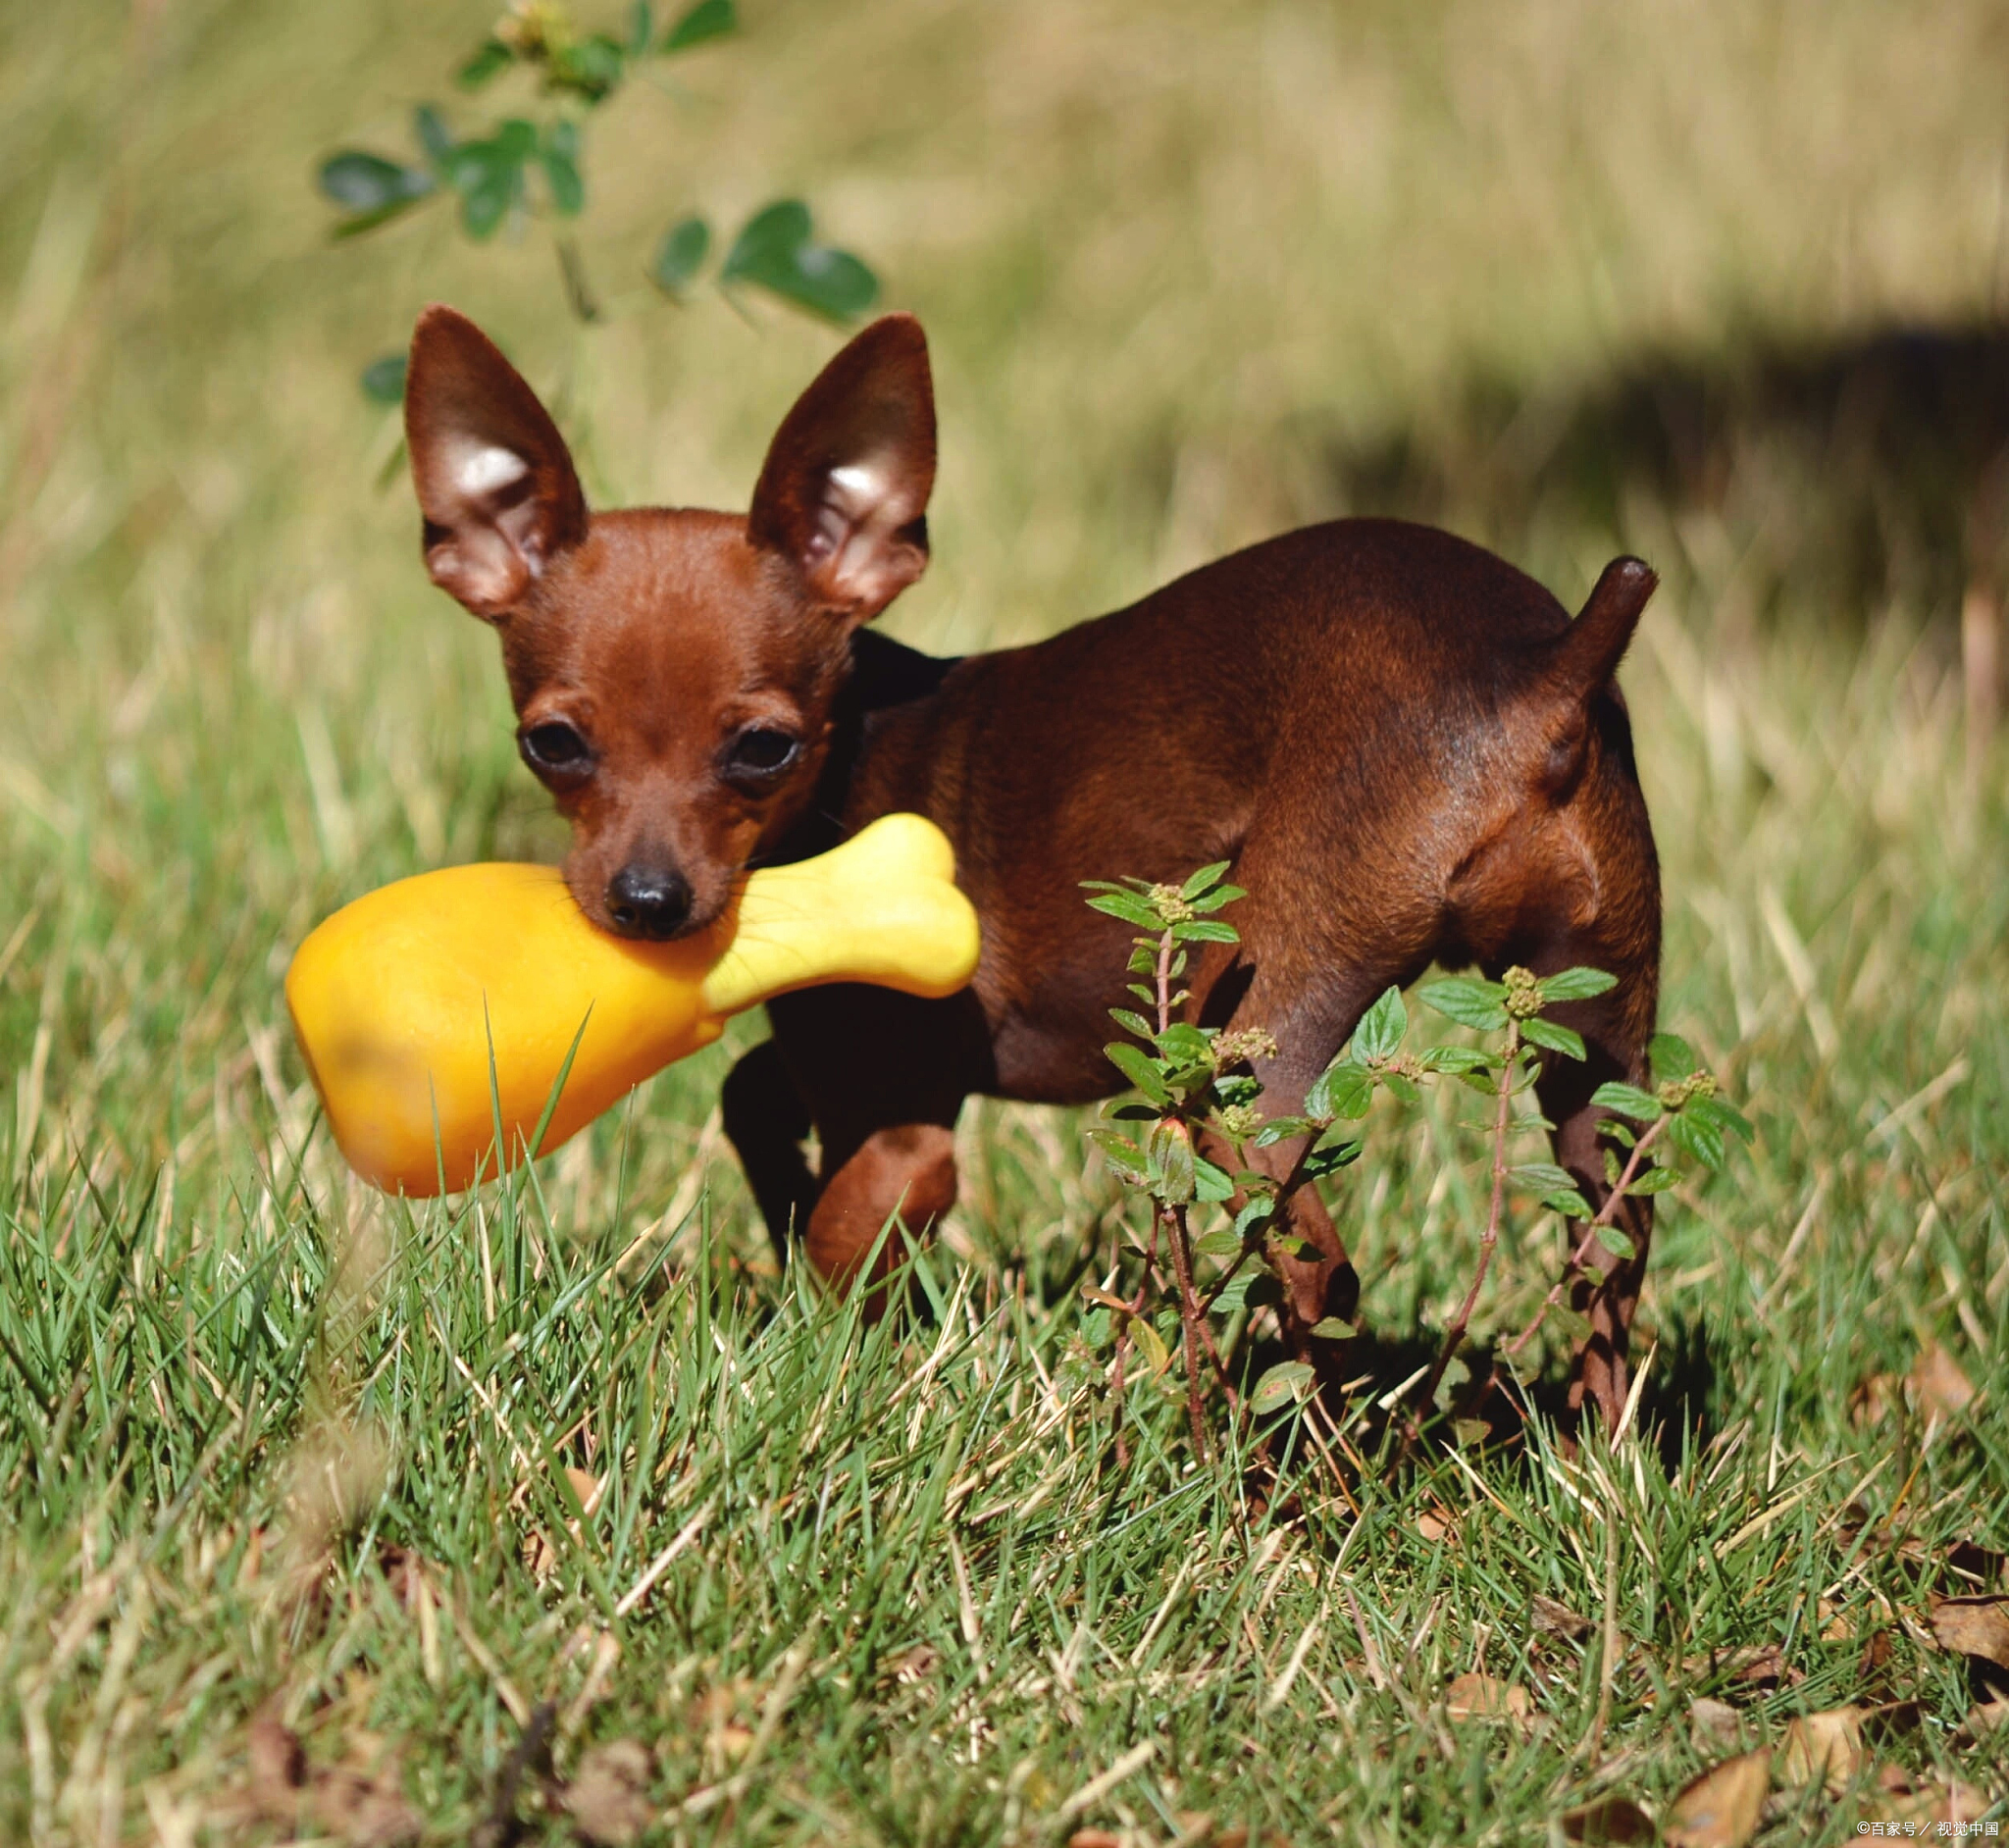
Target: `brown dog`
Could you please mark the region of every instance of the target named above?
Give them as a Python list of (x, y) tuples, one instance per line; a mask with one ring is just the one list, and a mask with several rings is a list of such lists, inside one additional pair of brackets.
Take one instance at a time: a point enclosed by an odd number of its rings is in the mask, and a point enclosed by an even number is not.
[[(968, 991), (936, 1002), (856, 985), (800, 991), (770, 1003), (774, 1036), (736, 1065), (723, 1092), (725, 1125), (776, 1239), (798, 1227), (822, 1275), (850, 1284), (895, 1212), (919, 1232), (955, 1198), (952, 1129), (969, 1094), (1079, 1104), (1121, 1088), (1102, 1051), (1123, 981), (1129, 927), (1085, 909), (1081, 881), (1128, 875), (1174, 882), (1203, 862), (1231, 861), (1241, 941), (1195, 961), (1192, 1012), (1208, 1024), (1266, 1027), (1280, 1050), (1258, 1068), (1268, 1113), (1292, 1112), (1372, 999), (1428, 966), (1597, 966), (1619, 978), (1611, 993), (1560, 1011), (1586, 1039), (1588, 1062), (1551, 1061), (1538, 1084), (1559, 1159), (1593, 1203), (1607, 1197), (1592, 1090), (1608, 1078), (1641, 1082), (1656, 1004), (1661, 911), (1654, 846), (1614, 674), (1656, 580), (1637, 560), (1611, 564), (1576, 621), (1525, 575), (1448, 534), (1396, 522), (1343, 521), (1287, 535), (1198, 570), (1137, 604), (1034, 645), (950, 662), (877, 639), (863, 627), (924, 570), (937, 436), (925, 341), (916, 321), (893, 315), (860, 333), (809, 386), (775, 435), (747, 515), (664, 508), (589, 514), (565, 442), (529, 387), (471, 322), (438, 307), (419, 320), (407, 378), (407, 429), (432, 578), (499, 631), (525, 758), (574, 826), (567, 881), (588, 917), (632, 937), (672, 938), (714, 921), (749, 863), (804, 857), (889, 810), (918, 810), (946, 830), (983, 927), (982, 963)], [(1571, 1391), (1617, 1420), (1626, 1390), (1625, 1346), (1647, 1255), (1650, 1202), (1622, 1209), (1636, 1255), (1577, 1301), (1594, 1326)], [(1287, 1208), (1309, 1255), (1285, 1260), (1284, 1327), (1303, 1352), (1321, 1317), (1352, 1315), (1359, 1285), (1326, 1211), (1307, 1186)], [(1265, 1171), (1287, 1177), (1300, 1149), (1262, 1150)], [(822, 1149), (818, 1175), (800, 1152), (812, 1128)]]

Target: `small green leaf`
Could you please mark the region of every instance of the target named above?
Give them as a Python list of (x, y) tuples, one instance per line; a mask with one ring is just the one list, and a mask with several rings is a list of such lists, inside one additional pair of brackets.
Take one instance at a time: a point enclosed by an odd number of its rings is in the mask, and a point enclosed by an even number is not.
[(1726, 1157), (1726, 1145), (1721, 1129), (1684, 1110), (1672, 1118), (1667, 1131), (1669, 1139), (1676, 1148), (1707, 1168), (1714, 1169), (1721, 1167)]
[(430, 104), (422, 104), (414, 110), (413, 125), (415, 137), (437, 169), (443, 170), (456, 145), (455, 139), (437, 108)]
[(1649, 1042), (1648, 1052), (1652, 1070), (1657, 1082), (1673, 1082), (1688, 1076), (1698, 1068), (1699, 1062), (1691, 1045), (1679, 1036), (1665, 1032), (1656, 1032)]
[(1592, 1217), (1592, 1209), (1582, 1194), (1574, 1188), (1566, 1188), (1542, 1195), (1542, 1206), (1572, 1219), (1582, 1220)]
[(1195, 1156), (1190, 1138), (1168, 1123), (1160, 1123), (1150, 1136), (1147, 1151), (1154, 1172), (1154, 1187), (1161, 1199), (1174, 1206), (1195, 1199), (1197, 1189)]
[(1511, 1171), (1512, 1179), (1521, 1188), (1537, 1193), (1573, 1188), (1576, 1184), (1573, 1175), (1559, 1165), (1547, 1162), (1531, 1162), (1514, 1166)]
[(1214, 1304), (1216, 1311), (1223, 1314), (1231, 1314), (1244, 1309), (1254, 1309), (1281, 1302), (1281, 1290), (1275, 1278), (1260, 1264), (1248, 1263), (1222, 1288)]
[(1189, 875), (1180, 888), (1181, 897), (1189, 901), (1198, 898), (1211, 887), (1227, 870), (1230, 862), (1221, 861), (1201, 868)]
[(1586, 1057), (1585, 1045), (1580, 1035), (1569, 1028), (1536, 1016), (1521, 1021), (1522, 1038), (1529, 1043), (1579, 1061)]
[(1597, 1242), (1610, 1254), (1622, 1259), (1630, 1259), (1636, 1256), (1636, 1247), (1629, 1235), (1614, 1225), (1606, 1224), (1596, 1227)]
[(1234, 1191), (1233, 1184), (1225, 1171), (1203, 1157), (1196, 1157), (1194, 1167), (1196, 1194), (1200, 1200), (1211, 1203), (1222, 1203), (1230, 1199)]
[(1239, 932), (1232, 926), (1221, 920), (1203, 918), (1180, 921), (1171, 927), (1171, 934), (1176, 942), (1203, 942), (1239, 943)]
[(1420, 1063), (1429, 1071), (1458, 1075), (1495, 1069), (1500, 1062), (1497, 1056), (1481, 1049), (1447, 1046), (1437, 1046), (1426, 1049), (1420, 1056)]
[(1225, 1227), (1217, 1227), (1194, 1241), (1193, 1249), (1196, 1255), (1224, 1262), (1231, 1260), (1242, 1252), (1242, 1240), (1235, 1232)]
[(1317, 1145), (1302, 1161), (1302, 1170), (1309, 1178), (1323, 1178), (1352, 1163), (1362, 1155), (1364, 1146), (1360, 1141)]
[(1260, 1197), (1248, 1201), (1236, 1214), (1232, 1230), (1237, 1248), (1246, 1240), (1254, 1229), (1274, 1216), (1277, 1206), (1275, 1197)]
[(626, 53), (621, 42), (602, 32), (571, 45), (550, 61), (548, 80), (552, 88), (572, 93), (592, 106), (600, 104), (618, 86), (625, 73)]
[(684, 51), (735, 31), (738, 24), (734, 0), (698, 0), (673, 26), (663, 39), (660, 49), (665, 55)]
[(1694, 1098), (1684, 1108), (1684, 1113), (1710, 1124), (1720, 1131), (1734, 1133), (1747, 1143), (1753, 1140), (1755, 1132), (1752, 1124), (1735, 1106), (1719, 1098)]
[(1154, 1376), (1163, 1373), (1169, 1364), (1170, 1355), (1163, 1339), (1153, 1324), (1141, 1317), (1132, 1317), (1129, 1324), (1131, 1336), (1145, 1359)]
[(640, 57), (644, 55), (654, 34), (654, 15), (651, 0), (635, 0), (631, 9), (627, 47), (630, 57)]
[(1254, 1139), (1257, 1147), (1265, 1147), (1313, 1132), (1322, 1125), (1308, 1118), (1297, 1116), (1278, 1116), (1268, 1119), (1262, 1127)]
[[(1147, 900), (1136, 895), (1112, 891), (1090, 898), (1086, 902), (1092, 908), (1142, 929), (1156, 933), (1163, 928), (1156, 911)], [(1148, 961), (1146, 967), (1154, 966)]]
[(1306, 1097), (1306, 1110), (1320, 1121), (1333, 1119), (1360, 1120), (1367, 1114), (1373, 1096), (1373, 1076), (1357, 1060), (1342, 1055), (1326, 1067), (1314, 1082)]
[(1160, 1034), (1153, 1036), (1160, 1052), (1167, 1057), (1187, 1063), (1211, 1063), (1211, 1041), (1208, 1033), (1186, 1022), (1174, 1022)]
[(1248, 896), (1246, 890), (1232, 885), (1222, 885), (1190, 899), (1193, 910), (1201, 912), (1213, 912), (1240, 900)]
[(1544, 1004), (1588, 999), (1607, 992), (1617, 986), (1616, 977), (1595, 968), (1579, 966), (1539, 978)]
[(504, 123), (494, 135), (481, 140), (462, 142), (454, 149), (448, 164), (448, 178), (462, 196), (462, 221), (469, 235), (481, 241), (493, 233), (521, 193), (524, 163), (536, 151), (539, 138), (534, 125), (516, 120)]
[(1441, 1412), (1447, 1410), (1454, 1401), (1460, 1389), (1469, 1383), (1471, 1376), (1469, 1365), (1462, 1357), (1454, 1356), (1446, 1365), (1433, 1394), (1434, 1408)]
[(1128, 1186), (1145, 1186), (1149, 1177), (1148, 1165), (1142, 1152), (1134, 1142), (1114, 1131), (1098, 1127), (1088, 1129), (1085, 1133), (1088, 1140), (1103, 1152), (1112, 1171)]
[(1571, 1308), (1558, 1304), (1549, 1310), (1549, 1320), (1569, 1336), (1572, 1343), (1580, 1345), (1590, 1339), (1592, 1328), (1588, 1317)]
[(1108, 1010), (1111, 1018), (1127, 1031), (1148, 1042), (1155, 1041), (1155, 1031), (1145, 1017), (1132, 1009), (1112, 1008)]
[(876, 277), (861, 261), (850, 253), (813, 242), (809, 209), (799, 200), (780, 200), (760, 210), (744, 226), (722, 267), (721, 282), (752, 283), (813, 313), (840, 324), (850, 323), (869, 309), (879, 293)]
[(1506, 1026), (1507, 1014), (1503, 1003), (1506, 991), (1503, 985), (1470, 978), (1451, 978), (1428, 984), (1417, 991), (1418, 997), (1425, 1004), (1461, 1024), (1484, 1030), (1493, 1030)]
[(1650, 1166), (1635, 1177), (1626, 1190), (1629, 1196), (1649, 1196), (1665, 1192), (1678, 1184), (1679, 1176), (1676, 1170), (1662, 1166)]
[(421, 169), (409, 167), (366, 151), (348, 149), (328, 159), (319, 170), (316, 180), (323, 195), (352, 214), (375, 219), (401, 210), (432, 192), (436, 183), (432, 176)]
[(1389, 1070), (1380, 1074), (1380, 1081), (1389, 1094), (1401, 1102), (1413, 1104), (1418, 1101), (1421, 1095), (1419, 1086), (1404, 1072)]
[(1643, 1122), (1651, 1122), (1663, 1114), (1663, 1107), (1657, 1099), (1636, 1087), (1624, 1083), (1609, 1082), (1599, 1086), (1589, 1102), (1596, 1107), (1617, 1112)]
[(1259, 1379), (1251, 1393), (1248, 1403), (1251, 1412), (1257, 1415), (1265, 1415), (1302, 1401), (1310, 1395), (1314, 1382), (1314, 1370), (1309, 1363), (1301, 1361), (1284, 1361), (1271, 1366)]
[(541, 153), (544, 170), (554, 210), (562, 217), (576, 217), (585, 205), (585, 185), (578, 164), (579, 141), (577, 126), (568, 120), (553, 125), (545, 138)]
[(364, 395), (374, 402), (387, 406), (396, 406), (402, 403), (407, 363), (406, 354), (399, 352), (381, 356), (364, 369), (359, 382)]
[(1113, 1043), (1104, 1049), (1107, 1057), (1142, 1092), (1156, 1103), (1166, 1104), (1170, 1096), (1159, 1063), (1141, 1050), (1126, 1043)]
[(461, 87), (472, 90), (486, 84), (515, 61), (509, 46), (490, 36), (469, 57), (456, 74), (456, 80)]
[(1308, 1332), (1314, 1338), (1337, 1341), (1353, 1338), (1357, 1332), (1355, 1324), (1341, 1318), (1329, 1316), (1314, 1322)]
[(1399, 989), (1391, 986), (1373, 1003), (1362, 1017), (1352, 1036), (1354, 1058), (1365, 1060), (1384, 1059), (1393, 1055), (1400, 1047), (1408, 1026), (1407, 1011)]

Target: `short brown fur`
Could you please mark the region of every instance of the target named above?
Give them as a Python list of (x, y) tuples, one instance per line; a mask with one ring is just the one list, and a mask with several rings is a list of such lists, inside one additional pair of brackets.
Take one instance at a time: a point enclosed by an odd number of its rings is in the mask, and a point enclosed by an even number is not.
[[(747, 516), (649, 508), (589, 516), (564, 443), (522, 381), (470, 322), (437, 307), (420, 320), (408, 378), (407, 425), (434, 578), (499, 630), (526, 755), (574, 826), (566, 877), (586, 915), (631, 935), (677, 936), (715, 919), (747, 866), (817, 852), (884, 812), (908, 808), (943, 826), (983, 925), (983, 959), (968, 991), (932, 1003), (858, 985), (809, 990), (771, 1002), (774, 1038), (741, 1059), (722, 1096), (726, 1125), (776, 1239), (799, 1229), (816, 1269), (841, 1286), (861, 1280), (892, 1215), (923, 1232), (955, 1199), (952, 1128), (968, 1095), (1084, 1104), (1119, 1088), (1101, 1051), (1123, 978), (1128, 928), (1084, 908), (1081, 881), (1128, 875), (1168, 881), (1217, 859), (1250, 894), (1234, 913), (1242, 941), (1196, 961), (1191, 1012), (1211, 1024), (1266, 1027), (1279, 1052), (1258, 1067), (1269, 1112), (1291, 1111), (1376, 994), (1432, 964), (1605, 968), (1619, 987), (1558, 1012), (1586, 1038), (1588, 1061), (1551, 1060), (1538, 1083), (1559, 1158), (1594, 1203), (1607, 1197), (1592, 1091), (1607, 1078), (1642, 1082), (1656, 1003), (1661, 909), (1654, 845), (1614, 673), (1655, 582), (1636, 559), (1613, 563), (1575, 623), (1542, 588), (1492, 555), (1441, 532), (1390, 521), (1343, 521), (1293, 533), (1202, 568), (1130, 607), (1028, 647), (942, 662), (881, 640), (862, 627), (923, 569), (936, 431), (925, 340), (906, 316), (875, 322), (833, 360), (777, 432)], [(1330, 1217), (1309, 1186), (1288, 1206), (1310, 1255), (1285, 1260), (1284, 1329), (1299, 1350), (1329, 1365), (1314, 1324), (1353, 1313), (1359, 1286)], [(1637, 1255), (1577, 1301), (1593, 1324), (1571, 1390), (1616, 1421), (1626, 1391), (1625, 1348), (1651, 1234), (1650, 1202), (1622, 1207)], [(1260, 1157), (1281, 1178), (1300, 1153), (1286, 1143)], [(800, 1151), (813, 1129), (821, 1170)]]

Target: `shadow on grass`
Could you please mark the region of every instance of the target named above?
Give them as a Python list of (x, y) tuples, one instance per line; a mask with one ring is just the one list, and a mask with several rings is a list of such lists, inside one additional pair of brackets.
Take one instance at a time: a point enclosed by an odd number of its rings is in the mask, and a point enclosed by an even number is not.
[[(1720, 1370), (1707, 1324), (1683, 1319), (1663, 1326), (1635, 1414), (1635, 1428), (1650, 1434), (1670, 1475), (1678, 1470), (1685, 1447), (1700, 1450), (1718, 1431)], [(1469, 1374), (1443, 1400), (1446, 1416), (1429, 1427), (1446, 1442), (1452, 1441), (1453, 1419), (1468, 1426), (1464, 1437), (1489, 1450), (1518, 1451), (1523, 1444), (1528, 1412), (1563, 1432), (1572, 1428), (1567, 1368), (1557, 1363), (1524, 1388), (1515, 1385), (1495, 1347), (1473, 1344), (1460, 1355)], [(1419, 1324), (1410, 1330), (1363, 1329), (1347, 1346), (1342, 1377), (1353, 1390), (1334, 1411), (1340, 1421), (1356, 1420), (1357, 1452), (1373, 1457), (1405, 1417), (1404, 1406), (1419, 1413), (1413, 1397), (1437, 1355), (1440, 1336)], [(1246, 1344), (1233, 1360), (1239, 1390), (1248, 1390), (1269, 1366), (1293, 1358), (1280, 1338)], [(1403, 1396), (1386, 1409), (1378, 1402), (1398, 1392)]]
[(1891, 326), (1823, 342), (1757, 334), (1705, 354), (1639, 352), (1605, 375), (1533, 392), (1480, 378), (1438, 416), (1383, 441), (1322, 444), (1326, 477), (1346, 509), (1438, 522), (1477, 519), (1494, 541), (1523, 551), (1530, 532), (1562, 523), (1606, 532), (1616, 544), (1646, 543), (1671, 521), (1687, 543), (1698, 515), (1716, 519), (1726, 564), (1753, 614), (1766, 614), (1787, 591), (1858, 621), (1895, 598), (1940, 615), (1956, 611), (1971, 582), (1999, 581), (2009, 563), (2009, 321), (1957, 326)]

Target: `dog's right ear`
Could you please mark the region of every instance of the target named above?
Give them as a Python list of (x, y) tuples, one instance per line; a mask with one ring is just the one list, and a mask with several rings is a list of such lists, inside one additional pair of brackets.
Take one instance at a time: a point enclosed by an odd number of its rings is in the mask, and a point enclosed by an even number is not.
[(426, 562), (432, 579), (480, 618), (497, 620), (516, 605), (554, 555), (584, 538), (589, 513), (568, 449), (549, 416), (520, 375), (476, 325), (448, 307), (434, 305), (423, 313), (416, 326), (406, 377), (405, 425), (417, 496), (423, 516)]

